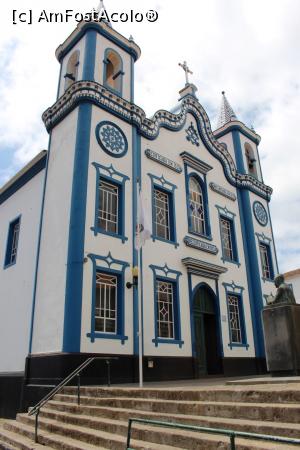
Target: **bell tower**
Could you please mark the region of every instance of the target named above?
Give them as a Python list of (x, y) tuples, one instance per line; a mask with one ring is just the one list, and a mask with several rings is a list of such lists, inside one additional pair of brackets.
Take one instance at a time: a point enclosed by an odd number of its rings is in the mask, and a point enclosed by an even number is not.
[[(104, 135), (109, 140), (112, 132), (122, 137), (127, 152), (127, 142), (132, 142), (132, 129), (130, 125), (121, 123), (122, 118), (118, 108), (122, 100), (129, 112), (134, 99), (134, 64), (142, 52), (132, 38), (128, 39), (116, 31), (106, 22), (82, 21), (61, 45), (56, 49), (56, 56), (60, 64), (60, 72), (57, 101), (43, 113), (43, 119), (50, 136), (41, 219), (41, 224), (34, 291), (32, 327), (29, 354), (42, 353), (73, 353), (82, 351), (82, 328), (84, 271), (87, 271), (87, 254), (98, 252), (99, 240), (91, 231), (91, 222), (94, 212), (96, 173), (100, 166), (109, 168), (112, 163), (116, 166), (116, 161), (101, 149), (94, 131), (99, 130), (100, 124), (105, 124)], [(120, 162), (123, 172), (128, 171), (128, 176), (124, 175), (123, 179), (130, 179), (131, 154), (129, 150), (127, 156)], [(119, 131), (120, 127), (125, 128), (125, 134)], [(114, 149), (114, 144), (110, 143), (109, 149)]]

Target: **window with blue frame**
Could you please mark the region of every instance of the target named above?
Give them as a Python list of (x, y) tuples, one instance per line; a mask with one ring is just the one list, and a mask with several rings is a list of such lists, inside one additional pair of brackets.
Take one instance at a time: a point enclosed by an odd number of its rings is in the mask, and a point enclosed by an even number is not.
[(157, 333), (158, 337), (163, 338), (169, 338), (173, 339), (175, 337), (174, 328), (174, 283), (157, 279), (156, 282), (156, 299), (157, 321)]
[(225, 261), (234, 262), (238, 262), (238, 257), (236, 241), (235, 235), (235, 231), (233, 219), (225, 216), (220, 215), (220, 228), (222, 248), (223, 255), (222, 259)]
[(199, 234), (203, 235), (207, 234), (206, 225), (206, 213), (204, 203), (204, 197), (201, 185), (198, 181), (194, 176), (189, 176), (189, 204), (190, 226), (190, 231)]
[(153, 237), (163, 239), (163, 240), (175, 242), (175, 223), (173, 215), (174, 205), (174, 199), (172, 193), (162, 189), (160, 187), (154, 186), (153, 191)]
[(115, 275), (105, 273), (98, 271), (96, 273), (96, 288), (95, 311), (95, 331), (105, 333), (117, 333), (117, 295), (118, 277)]
[(261, 263), (263, 279), (269, 280), (273, 280), (274, 278), (274, 273), (272, 260), (271, 251), (270, 245), (266, 243), (260, 242), (259, 243), (259, 247)]
[(128, 338), (124, 335), (125, 329), (125, 293), (124, 274), (125, 270), (129, 265), (129, 263), (114, 259), (110, 252), (106, 257), (90, 254), (87, 256), (93, 261), (92, 295), (91, 318), (91, 330), (87, 335), (93, 343), (97, 339), (109, 339), (120, 340), (123, 345)]
[(232, 349), (232, 347), (244, 347), (247, 349), (249, 348), (249, 344), (247, 342), (246, 327), (244, 314), (243, 301), (243, 295), (244, 287), (236, 285), (232, 280), (231, 284), (227, 283), (223, 283), (225, 290), (226, 294), (227, 312), (229, 332), (229, 342), (228, 346)]
[(93, 165), (96, 169), (96, 186), (95, 209), (94, 226), (90, 228), (94, 233), (95, 237), (99, 233), (107, 234), (114, 237), (121, 239), (123, 243), (127, 240), (125, 233), (125, 183), (130, 178), (115, 170), (113, 166), (106, 167), (94, 162)]
[(119, 218), (119, 206), (120, 202), (119, 200), (121, 187), (116, 184), (111, 182), (107, 182), (100, 178), (99, 185), (99, 196), (98, 209), (97, 224), (98, 228), (106, 232), (109, 232), (117, 234), (122, 234), (122, 230), (120, 230), (121, 224)]
[(155, 330), (155, 337), (153, 341), (157, 347), (160, 343), (171, 344), (176, 344), (181, 347), (184, 343), (181, 339), (181, 323), (180, 314), (179, 291), (179, 279), (181, 272), (170, 269), (167, 266), (161, 267), (150, 265), (154, 275), (154, 318), (155, 322), (154, 326)]
[(8, 236), (7, 240), (7, 244), (5, 256), (4, 267), (7, 267), (16, 263), (18, 247), (19, 240), (20, 226), (20, 217), (18, 217), (9, 224)]
[(172, 229), (171, 231), (170, 212), (170, 198), (169, 193), (163, 191), (155, 186), (154, 191), (154, 236), (162, 238), (166, 240), (171, 240), (171, 235)]
[(228, 310), (228, 316), (230, 336), (230, 344), (245, 344), (245, 334), (244, 325), (242, 320), (241, 307), (241, 297), (238, 295), (229, 293), (227, 296)]

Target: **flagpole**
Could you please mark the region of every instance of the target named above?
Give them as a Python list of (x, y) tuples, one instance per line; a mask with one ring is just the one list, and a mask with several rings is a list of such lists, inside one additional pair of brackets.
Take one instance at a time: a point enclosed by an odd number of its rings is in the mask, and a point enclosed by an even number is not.
[[(143, 350), (142, 339), (143, 335), (142, 328), (142, 290), (141, 275), (142, 277), (141, 268), (141, 254), (140, 249), (137, 252), (137, 257), (138, 275), (139, 273), (138, 280), (137, 292), (138, 298), (138, 331), (139, 343), (138, 347), (139, 357), (139, 387), (142, 388), (143, 386)], [(139, 227), (139, 213), (141, 205), (140, 204), (140, 191), (139, 182), (137, 182), (137, 196), (138, 202), (137, 215), (137, 223)]]

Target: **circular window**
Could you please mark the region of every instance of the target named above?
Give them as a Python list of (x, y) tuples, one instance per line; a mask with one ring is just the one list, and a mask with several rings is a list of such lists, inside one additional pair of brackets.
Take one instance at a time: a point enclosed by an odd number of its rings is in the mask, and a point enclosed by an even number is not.
[(268, 221), (268, 215), (266, 210), (264, 206), (259, 201), (255, 201), (253, 204), (253, 211), (256, 219), (260, 225), (265, 226), (267, 225)]
[(127, 151), (128, 147), (128, 143), (125, 135), (121, 129), (116, 125), (111, 122), (104, 121), (99, 123), (96, 127), (96, 136), (98, 143), (105, 152), (114, 157), (121, 157), (125, 155)]

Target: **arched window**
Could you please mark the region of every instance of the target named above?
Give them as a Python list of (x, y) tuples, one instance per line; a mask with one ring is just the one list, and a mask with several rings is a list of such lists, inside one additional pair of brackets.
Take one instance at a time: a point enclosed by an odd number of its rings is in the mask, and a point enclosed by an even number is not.
[(121, 95), (122, 91), (122, 76), (125, 74), (122, 70), (122, 60), (120, 56), (113, 50), (107, 49), (105, 53), (104, 64), (104, 85), (112, 89)]
[(195, 177), (189, 177), (189, 201), (190, 221), (190, 225), (191, 231), (197, 233), (202, 234), (206, 234), (204, 201), (203, 192), (200, 184)]
[(245, 153), (247, 164), (248, 173), (256, 177), (257, 177), (256, 158), (255, 160), (254, 152), (251, 146), (247, 143), (245, 145)]
[(79, 55), (79, 50), (76, 50), (70, 57), (67, 64), (66, 74), (64, 75), (65, 81), (65, 90), (67, 90), (77, 79), (78, 75)]

